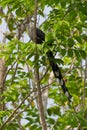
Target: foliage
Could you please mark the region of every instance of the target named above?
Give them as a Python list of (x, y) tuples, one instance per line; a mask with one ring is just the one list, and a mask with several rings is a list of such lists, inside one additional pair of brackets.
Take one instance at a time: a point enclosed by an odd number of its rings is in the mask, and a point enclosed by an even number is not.
[[(41, 81), (41, 86), (43, 91), (44, 86), (47, 86), (49, 77), (50, 76), (51, 68), (46, 73), (49, 62), (46, 56), (46, 53), (50, 48), (57, 57), (55, 61), (60, 65), (65, 81), (67, 78), (66, 84), (68, 88), (74, 99), (73, 104), (69, 104), (66, 98), (58, 84), (55, 82), (52, 83), (49, 91), (48, 102), (48, 106), (46, 118), (48, 128), (55, 130), (61, 130), (80, 127), (78, 128), (85, 130), (87, 129), (87, 102), (87, 97), (86, 78), (85, 73), (87, 68), (85, 67), (87, 51), (87, 4), (86, 0), (48, 0), (50, 1), (44, 0), (38, 0), (38, 17), (45, 17), (44, 11), (45, 13), (50, 6), (51, 10), (48, 15), (46, 19), (41, 26), (42, 30), (46, 33), (46, 39), (43, 45), (37, 45), (38, 52), (39, 56), (39, 61), (38, 61), (40, 73), (40, 77), (43, 77)], [(21, 39), (18, 39), (16, 36), (18, 29), (23, 22), (27, 15), (33, 16), (34, 10), (34, 0), (0, 0), (0, 5), (3, 9), (0, 16), (0, 24), (2, 24), (4, 20), (7, 25), (8, 30), (4, 34), (6, 38), (6, 43), (1, 44), (0, 47), (1, 51), (0, 52), (0, 58), (4, 57), (6, 62), (6, 66), (8, 67), (8, 71), (6, 76), (5, 85), (6, 87), (4, 93), (1, 94), (4, 98), (3, 101), (7, 108), (3, 111), (0, 111), (0, 126), (2, 125), (5, 119), (7, 119), (14, 110), (23, 100), (29, 92), (31, 93), (33, 85), (34, 79), (34, 69), (35, 63), (34, 58), (34, 54), (36, 47), (34, 43), (30, 41), (28, 42), (29, 38), (26, 42)], [(38, 114), (38, 109), (37, 109), (34, 95), (30, 94), (30, 96), (24, 101), (20, 107), (13, 116), (12, 120), (9, 121), (6, 125), (5, 130), (10, 130), (10, 129), (14, 130), (21, 129), (19, 125), (21, 121), (21, 128), (25, 130), (27, 129), (32, 130), (41, 130), (41, 126)], [(27, 39), (27, 31), (21, 35)], [(46, 75), (44, 76), (45, 71)]]

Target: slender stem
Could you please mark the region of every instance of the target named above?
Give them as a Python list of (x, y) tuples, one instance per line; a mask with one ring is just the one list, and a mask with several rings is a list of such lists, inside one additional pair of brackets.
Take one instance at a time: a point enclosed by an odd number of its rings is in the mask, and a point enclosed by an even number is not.
[(86, 97), (85, 93), (85, 89), (87, 76), (87, 57), (85, 60), (85, 64), (84, 77), (84, 82), (83, 95), (83, 109), (84, 111), (85, 103), (85, 95)]
[[(17, 111), (16, 111), (15, 115), (10, 120), (8, 123), (9, 126), (14, 120), (17, 119), (17, 117), (22, 113), (25, 112), (28, 109), (32, 102), (37, 98), (38, 94), (36, 94), (35, 96), (32, 96), (33, 94), (32, 94), (33, 92), (36, 92), (37, 90), (32, 91), (32, 93), (27, 98), (29, 98), (29, 104), (22, 110), (20, 112), (17, 113)], [(50, 87), (49, 86), (45, 86), (45, 87), (41, 88), (41, 92), (42, 92)], [(25, 99), (25, 98), (24, 98)], [(20, 105), (20, 104), (19, 104)], [(22, 105), (22, 104), (21, 104)], [(21, 106), (20, 106), (21, 107)], [(18, 108), (18, 107), (17, 108)]]
[[(47, 130), (47, 125), (45, 119), (44, 110), (42, 100), (42, 95), (40, 85), (39, 79), (40, 81), (39, 75), (39, 71), (38, 62), (39, 56), (38, 56), (37, 43), (36, 45), (35, 58), (35, 80), (38, 94), (38, 99), (37, 97), (38, 101), (39, 114), (40, 118), (42, 127), (42, 130)], [(34, 19), (34, 41), (36, 44), (36, 30), (37, 16), (37, 12), (38, 4), (38, 0), (35, 0), (35, 6)]]
[(9, 124), (9, 122), (14, 116), (14, 115), (24, 102), (34, 91), (34, 90), (30, 92), (27, 94), (27, 95), (18, 106), (17, 108), (16, 106), (16, 108), (8, 118), (2, 125), (0, 128), (0, 130), (1, 130), (5, 127), (8, 122)]

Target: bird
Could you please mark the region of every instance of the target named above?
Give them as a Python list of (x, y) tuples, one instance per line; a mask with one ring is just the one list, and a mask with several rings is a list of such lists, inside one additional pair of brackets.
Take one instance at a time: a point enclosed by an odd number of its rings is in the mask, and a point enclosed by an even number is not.
[[(60, 69), (57, 63), (55, 63), (55, 59), (52, 51), (49, 50), (46, 54), (48, 58), (50, 65), (54, 74), (54, 76), (57, 80), (57, 82), (58, 80), (64, 93), (69, 101), (70, 103), (72, 98), (72, 97), (68, 90), (68, 87), (67, 89), (66, 84), (64, 80)], [(45, 33), (41, 30), (38, 28), (34, 29), (36, 28), (32, 27), (31, 28), (29, 32), (29, 35), (32, 41), (36, 43), (37, 44), (43, 44), (43, 43), (45, 40)], [(33, 36), (36, 35), (36, 37)]]
[[(35, 40), (36, 44), (42, 44), (45, 40), (45, 33), (41, 30), (37, 28), (36, 29), (35, 31), (34, 27), (31, 27), (29, 31), (29, 35), (32, 41), (34, 42)], [(35, 37), (35, 32), (36, 34), (36, 40)]]

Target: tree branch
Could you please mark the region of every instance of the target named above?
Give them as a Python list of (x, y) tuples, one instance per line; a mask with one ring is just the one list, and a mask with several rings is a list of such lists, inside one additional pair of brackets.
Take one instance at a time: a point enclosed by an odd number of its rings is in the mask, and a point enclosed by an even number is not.
[[(38, 93), (38, 98), (37, 96), (38, 101), (37, 99), (38, 102), (39, 114), (41, 122), (42, 128), (42, 130), (47, 130), (47, 125), (45, 119), (44, 110), (42, 100), (42, 95), (40, 86), (39, 77), (39, 73), (38, 60), (39, 57), (38, 56), (37, 43), (36, 45), (35, 58), (35, 79)], [(37, 16), (37, 12), (38, 4), (38, 0), (35, 0), (35, 6), (34, 19), (34, 41), (36, 44), (36, 30)]]
[[(31, 104), (33, 100), (34, 101), (37, 97), (38, 95), (38, 93), (34, 96), (33, 97), (31, 92), (31, 94), (30, 96), (29, 94), (29, 98), (31, 98), (28, 105), (24, 108), (25, 109), (19, 112), (18, 114), (16, 111), (16, 115), (11, 118), (10, 122), (8, 122), (9, 126), (12, 122), (13, 121), (19, 116), (19, 115), (27, 110), (27, 107), (28, 109)], [(46, 86), (42, 88), (41, 87), (41, 92), (42, 92), (50, 87), (48, 86), (50, 85)], [(32, 92), (36, 92), (38, 90), (36, 89), (37, 90), (33, 91)], [(12, 120), (12, 118), (13, 118), (13, 119)]]
[(31, 94), (35, 91), (37, 90), (32, 90), (34, 91), (29, 92), (27, 95), (22, 101), (19, 105), (17, 108), (16, 106), (16, 108), (8, 118), (2, 125), (0, 128), (0, 130), (2, 130), (6, 125), (13, 117), (14, 115), (24, 102), (28, 97), (30, 97)]

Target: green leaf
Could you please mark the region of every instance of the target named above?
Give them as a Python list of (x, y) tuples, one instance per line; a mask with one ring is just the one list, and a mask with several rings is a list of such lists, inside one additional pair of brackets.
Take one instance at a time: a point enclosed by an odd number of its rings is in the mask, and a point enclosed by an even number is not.
[(72, 58), (73, 56), (73, 50), (72, 49), (68, 49), (68, 56)]
[(69, 38), (68, 41), (68, 45), (69, 47), (73, 47), (75, 43), (73, 39), (71, 38)]
[(82, 41), (81, 36), (75, 36), (75, 38), (81, 45), (82, 43)]
[(61, 49), (61, 53), (63, 57), (64, 56), (66, 55), (66, 49)]
[(85, 59), (86, 58), (86, 54), (84, 50), (79, 50), (80, 53), (83, 59), (84, 58)]
[(62, 65), (64, 64), (63, 60), (62, 60), (58, 58), (59, 59), (55, 59), (55, 62), (59, 64), (63, 64)]
[(74, 50), (75, 56), (78, 58), (82, 57), (81, 56), (79, 50), (75, 49)]
[(49, 32), (46, 36), (47, 42), (50, 42), (48, 43), (52, 44), (54, 40), (53, 36), (53, 32)]

